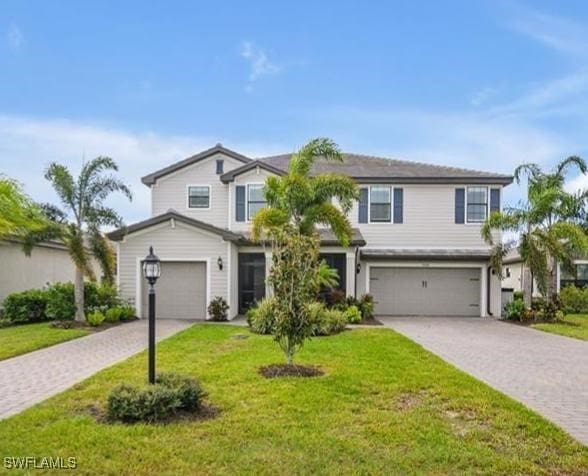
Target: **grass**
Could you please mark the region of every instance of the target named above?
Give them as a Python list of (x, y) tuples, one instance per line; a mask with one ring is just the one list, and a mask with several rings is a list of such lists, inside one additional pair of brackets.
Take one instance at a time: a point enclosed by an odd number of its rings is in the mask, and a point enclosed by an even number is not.
[(79, 329), (67, 329), (51, 328), (49, 322), (41, 322), (43, 323), (26, 324), (8, 327), (0, 329), (0, 360), (2, 360), (63, 342), (89, 334), (89, 330)]
[(588, 340), (588, 314), (572, 314), (565, 317), (563, 321), (561, 321), (550, 323), (543, 323), (532, 325), (533, 328), (552, 333), (584, 340)]
[[(327, 374), (321, 377), (265, 379), (258, 374), (258, 367), (283, 360), (271, 337), (253, 335), (243, 328), (202, 323), (158, 344), (158, 370), (180, 372), (198, 377), (209, 394), (208, 401), (222, 411), (217, 418), (199, 421), (182, 421), (160, 425), (99, 424), (88, 409), (103, 405), (111, 389), (122, 382), (143, 384), (146, 371), (145, 352), (103, 371), (71, 389), (16, 416), (0, 422), (0, 456), (56, 456), (77, 458), (76, 474), (163, 475), (194, 474), (584, 474), (588, 473), (588, 449), (573, 441), (568, 435), (525, 407), (454, 368), (390, 329), (355, 329), (337, 336), (312, 339), (298, 355), (297, 363), (319, 365)], [(236, 339), (235, 334), (247, 334), (247, 339)]]

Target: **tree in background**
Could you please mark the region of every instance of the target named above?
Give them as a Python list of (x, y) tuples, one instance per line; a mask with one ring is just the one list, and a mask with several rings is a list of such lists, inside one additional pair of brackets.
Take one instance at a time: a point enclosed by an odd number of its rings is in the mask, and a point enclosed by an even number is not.
[(117, 212), (103, 203), (112, 193), (119, 192), (131, 200), (132, 196), (129, 187), (111, 172), (118, 172), (118, 165), (109, 157), (98, 157), (84, 164), (76, 180), (66, 166), (56, 163), (51, 163), (45, 174), (45, 178), (50, 181), (61, 201), (62, 208), (52, 205), (43, 205), (44, 212), (50, 219), (49, 225), (28, 235), (25, 245), (25, 252), (30, 253), (35, 243), (49, 239), (58, 239), (66, 245), (76, 268), (74, 288), (76, 310), (75, 321), (85, 321), (84, 308), (84, 276), (96, 280), (91, 264), (92, 257), (96, 258), (101, 267), (104, 278), (109, 282), (113, 281), (115, 259), (112, 249), (101, 232), (101, 228), (107, 226), (120, 227), (124, 222)]
[(534, 277), (541, 294), (551, 301), (556, 291), (557, 268), (558, 263), (567, 268), (573, 267), (573, 259), (588, 252), (588, 239), (580, 221), (585, 214), (586, 191), (571, 193), (565, 191), (565, 177), (570, 168), (574, 167), (584, 174), (588, 171), (585, 161), (578, 156), (571, 156), (559, 163), (551, 173), (546, 173), (536, 164), (521, 164), (514, 172), (515, 181), (519, 184), (523, 176), (527, 176), (527, 199), (516, 207), (507, 208), (502, 212), (493, 213), (482, 226), (482, 236), (493, 248), (491, 262), (494, 269), (502, 276), (502, 259), (514, 245), (494, 242), (492, 231), (497, 230), (516, 233), (519, 237), (517, 248), (527, 273), (524, 279), (524, 287), (523, 292), (526, 305), (530, 306), (532, 295), (532, 282)]
[(0, 239), (22, 239), (29, 233), (42, 230), (46, 225), (46, 220), (40, 209), (23, 191), (20, 185), (15, 181), (7, 177), (0, 175)]

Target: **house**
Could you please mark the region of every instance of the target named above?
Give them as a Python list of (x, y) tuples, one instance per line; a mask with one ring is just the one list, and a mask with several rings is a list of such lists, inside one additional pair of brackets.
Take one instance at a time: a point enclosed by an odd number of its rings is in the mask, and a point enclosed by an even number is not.
[[(378, 315), (486, 316), (499, 314), (501, 310), (501, 281), (489, 266), (490, 249), (480, 236), (481, 225), (491, 211), (500, 210), (502, 188), (512, 182), (512, 176), (353, 154), (344, 154), (344, 163), (317, 162), (312, 173), (337, 172), (353, 177), (360, 186), (361, 197), (349, 214), (353, 229), (353, 238), (347, 248), (342, 248), (327, 229), (320, 229), (322, 257), (339, 272), (341, 288), (349, 295), (373, 294)], [(157, 284), (157, 316), (171, 318), (202, 318), (206, 316), (206, 306), (213, 297), (222, 296), (229, 302), (231, 318), (242, 312), (268, 293), (266, 277), (271, 264), (271, 250), (249, 240), (251, 217), (264, 206), (263, 185), (267, 177), (285, 173), (291, 154), (253, 159), (218, 145), (143, 177), (142, 182), (151, 189), (151, 217), (109, 234), (109, 238), (117, 243), (118, 263), (118, 282), (123, 296), (136, 303), (140, 316), (146, 316), (147, 285), (141, 275), (141, 263), (151, 244), (162, 261), (162, 275)]]
[[(13, 240), (0, 241), (0, 259), (4, 272), (0, 274), (0, 304), (9, 294), (35, 288), (41, 288), (49, 283), (74, 281), (75, 276), (75, 267), (68, 250), (62, 243), (55, 241), (50, 241), (39, 243), (34, 246), (30, 256), (26, 256), (21, 242)], [(100, 276), (100, 267), (94, 260), (92, 264), (97, 276)]]

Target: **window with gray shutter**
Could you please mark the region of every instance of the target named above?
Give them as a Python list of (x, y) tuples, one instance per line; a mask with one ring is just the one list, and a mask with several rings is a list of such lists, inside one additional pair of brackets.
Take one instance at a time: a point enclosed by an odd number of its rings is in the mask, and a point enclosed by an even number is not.
[(245, 214), (246, 202), (245, 197), (246, 193), (245, 186), (238, 185), (235, 189), (236, 189), (236, 207), (235, 220), (238, 222), (245, 222)]
[(393, 202), (394, 206), (393, 223), (403, 223), (403, 188), (394, 188), (394, 200)]
[(465, 188), (456, 188), (455, 191), (455, 224), (465, 224)]
[(360, 188), (360, 196), (358, 210), (358, 223), (368, 223), (368, 194), (369, 192), (367, 188)]

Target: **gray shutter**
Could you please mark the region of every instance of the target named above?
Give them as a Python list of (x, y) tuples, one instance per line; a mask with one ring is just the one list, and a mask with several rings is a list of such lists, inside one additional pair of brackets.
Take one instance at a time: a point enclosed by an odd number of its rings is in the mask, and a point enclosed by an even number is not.
[(394, 188), (394, 206), (393, 223), (403, 223), (403, 188)]
[(358, 211), (359, 209), (358, 223), (368, 223), (368, 188), (360, 188), (360, 197)]
[(497, 189), (493, 188), (490, 192), (490, 213), (499, 212), (500, 210), (500, 189)]
[(245, 199), (245, 186), (236, 186), (236, 222), (245, 222), (245, 210), (246, 206)]
[(465, 188), (456, 188), (455, 191), (455, 224), (461, 224), (465, 223)]

